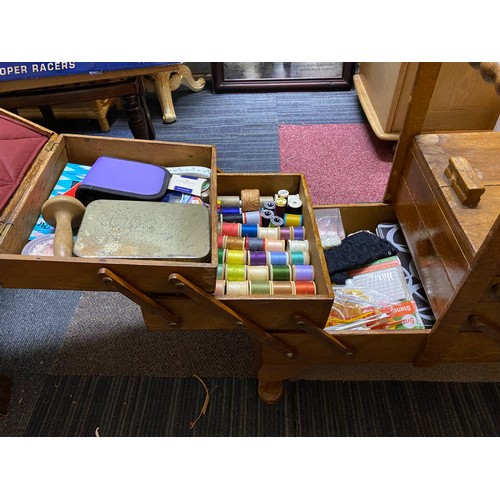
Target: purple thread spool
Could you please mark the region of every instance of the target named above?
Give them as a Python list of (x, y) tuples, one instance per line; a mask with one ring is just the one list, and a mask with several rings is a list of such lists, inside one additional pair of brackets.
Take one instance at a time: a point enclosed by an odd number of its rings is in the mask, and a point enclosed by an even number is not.
[(249, 265), (254, 266), (254, 265), (259, 266), (263, 266), (267, 264), (267, 252), (263, 251), (250, 251), (248, 254), (248, 261)]

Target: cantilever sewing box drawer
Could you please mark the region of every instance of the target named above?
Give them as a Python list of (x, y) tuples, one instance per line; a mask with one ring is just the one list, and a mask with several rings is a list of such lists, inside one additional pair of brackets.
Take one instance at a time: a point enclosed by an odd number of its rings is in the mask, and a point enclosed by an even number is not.
[[(49, 139), (32, 163), (20, 185), (0, 214), (0, 285), (4, 287), (120, 291), (141, 305), (146, 326), (151, 330), (196, 329), (202, 316), (204, 329), (243, 328), (257, 340), (259, 393), (264, 402), (279, 401), (283, 381), (298, 375), (312, 365), (330, 363), (408, 362), (425, 366), (441, 361), (500, 361), (500, 174), (497, 166), (500, 155), (500, 135), (495, 133), (429, 134), (415, 137), (391, 202), (339, 205), (346, 234), (365, 229), (373, 231), (380, 222), (398, 222), (401, 226), (436, 319), (434, 327), (415, 330), (345, 330), (332, 334), (323, 330), (333, 303), (333, 293), (305, 177), (301, 174), (217, 174), (214, 146), (56, 134), (16, 117)], [(43, 205), (67, 162), (90, 164), (102, 154), (168, 166), (197, 165), (212, 168), (210, 193), (211, 255), (208, 262), (200, 263), (153, 260), (66, 258), (19, 255)], [(218, 262), (216, 197), (238, 194), (244, 189), (257, 189), (262, 194), (271, 195), (281, 188), (297, 194), (304, 200), (303, 225), (310, 247), (310, 259), (315, 271), (315, 293), (311, 295), (263, 295), (214, 296)], [(1, 111), (0, 116), (14, 117), (10, 113)]]

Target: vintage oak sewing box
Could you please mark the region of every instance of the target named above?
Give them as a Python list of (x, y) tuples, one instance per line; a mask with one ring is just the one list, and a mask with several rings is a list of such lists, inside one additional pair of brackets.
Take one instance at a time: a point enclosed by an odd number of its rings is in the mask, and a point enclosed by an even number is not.
[[(345, 330), (334, 335), (323, 330), (333, 303), (333, 293), (305, 177), (301, 174), (227, 174), (217, 171), (215, 146), (57, 134), (16, 116), (27, 127), (33, 127), (49, 139), (0, 215), (0, 285), (7, 288), (118, 291), (140, 304), (147, 328), (153, 330), (184, 329), (244, 329), (255, 338), (258, 354), (259, 396), (268, 403), (277, 402), (282, 394), (284, 380), (298, 376), (313, 365), (335, 363), (413, 362), (417, 367), (452, 361), (500, 361), (500, 171), (497, 164), (500, 157), (500, 135), (493, 133), (429, 134), (415, 137), (402, 170), (398, 175), (397, 188), (390, 203), (370, 203), (339, 205), (346, 234), (363, 229), (373, 230), (381, 222), (400, 222), (436, 319), (433, 328), (417, 330)], [(197, 165), (211, 168), (211, 256), (209, 261), (201, 263), (153, 260), (25, 256), (21, 252), (46, 200), (67, 162), (90, 165), (100, 156), (113, 156), (167, 166)], [(238, 194), (242, 189), (258, 189), (262, 195), (271, 195), (281, 188), (299, 194), (304, 201), (303, 222), (310, 246), (311, 263), (315, 269), (316, 294), (298, 296), (214, 296), (217, 268), (217, 196)], [(0, 109), (0, 116), (15, 116)]]

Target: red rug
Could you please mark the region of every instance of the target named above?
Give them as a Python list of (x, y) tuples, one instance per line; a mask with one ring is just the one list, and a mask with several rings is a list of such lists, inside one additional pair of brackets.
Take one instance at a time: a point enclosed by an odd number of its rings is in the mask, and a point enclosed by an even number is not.
[(383, 198), (393, 159), (393, 142), (379, 140), (367, 124), (319, 124), (315, 125), (279, 125), (280, 167), (282, 173), (304, 173), (313, 205), (341, 203), (380, 202)]

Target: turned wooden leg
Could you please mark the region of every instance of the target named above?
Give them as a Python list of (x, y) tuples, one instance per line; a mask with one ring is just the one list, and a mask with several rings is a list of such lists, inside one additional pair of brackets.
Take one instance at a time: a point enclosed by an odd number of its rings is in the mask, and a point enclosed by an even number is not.
[(282, 399), (284, 391), (284, 385), (283, 381), (271, 382), (265, 382), (259, 381), (258, 389), (258, 393), (259, 397), (264, 403), (269, 404), (276, 404)]
[(151, 124), (148, 123), (147, 114), (141, 105), (141, 101), (139, 95), (130, 95), (124, 96), (125, 106), (125, 112), (128, 118), (129, 127), (135, 139), (154, 139), (154, 130)]
[(286, 380), (298, 377), (309, 369), (311, 365), (305, 364), (297, 364), (293, 361), (290, 361), (290, 364), (262, 364), (259, 370), (258, 375), (259, 384), (258, 389), (258, 394), (261, 401), (267, 404), (276, 404), (282, 399), (284, 392), (284, 383)]

